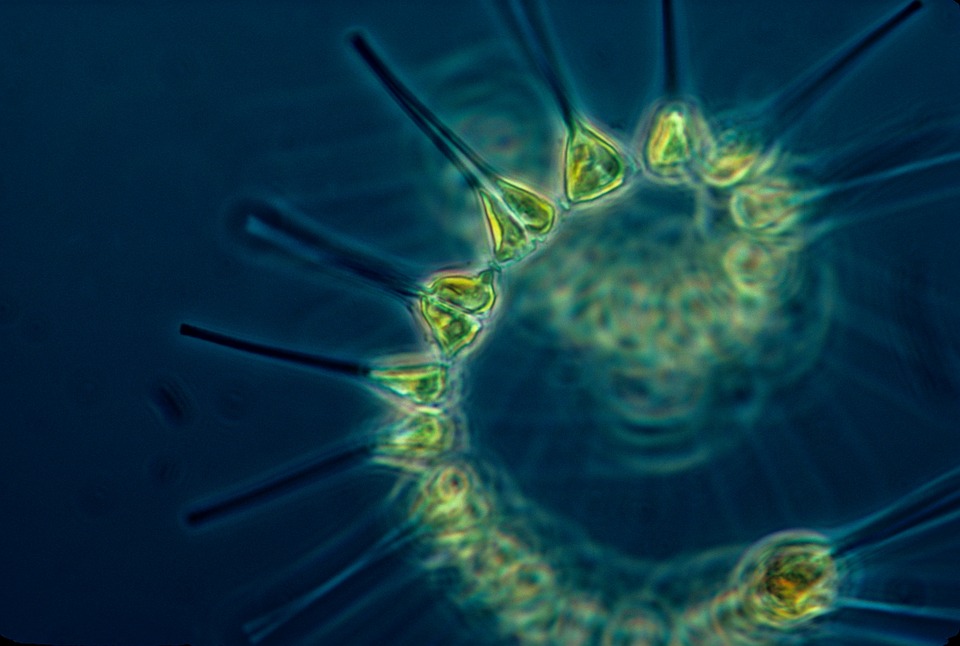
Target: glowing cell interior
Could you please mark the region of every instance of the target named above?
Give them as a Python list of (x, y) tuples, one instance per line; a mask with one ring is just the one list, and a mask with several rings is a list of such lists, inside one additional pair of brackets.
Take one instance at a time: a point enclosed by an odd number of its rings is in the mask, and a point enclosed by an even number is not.
[(419, 404), (426, 404), (434, 402), (442, 398), (446, 390), (447, 374), (446, 366), (438, 363), (417, 363), (410, 365), (387, 366), (374, 368), (370, 371), (370, 378), (385, 388), (402, 397), (406, 397)]
[(618, 189), (624, 182), (626, 170), (626, 160), (613, 142), (588, 124), (577, 121), (568, 133), (564, 156), (564, 176), (567, 196), (572, 203), (591, 201)]

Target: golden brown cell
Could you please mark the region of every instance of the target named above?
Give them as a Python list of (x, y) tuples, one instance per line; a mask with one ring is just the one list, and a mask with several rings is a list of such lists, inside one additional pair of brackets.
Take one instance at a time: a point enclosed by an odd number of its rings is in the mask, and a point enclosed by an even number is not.
[(490, 270), (485, 270), (473, 275), (455, 274), (441, 275), (430, 282), (427, 288), (426, 293), (447, 304), (470, 314), (476, 315), (488, 312), (494, 306), (496, 295), (494, 285), (494, 272)]
[(762, 540), (747, 552), (739, 564), (734, 580), (737, 584), (737, 593), (745, 616), (758, 626), (767, 626), (783, 630), (790, 629), (830, 611), (836, 601), (840, 576), (827, 538), (819, 534), (803, 531), (792, 531), (775, 534)]
[(581, 121), (576, 121), (567, 136), (564, 161), (566, 195), (571, 202), (576, 203), (594, 200), (619, 188), (624, 182), (626, 171), (626, 162), (624, 156), (613, 142), (594, 128)]
[(458, 353), (474, 341), (482, 328), (481, 322), (473, 315), (438, 300), (434, 296), (424, 295), (420, 300), (420, 310), (425, 323), (445, 355), (451, 357)]
[(655, 180), (669, 184), (677, 184), (683, 182), (690, 174), (690, 167), (698, 150), (702, 146), (707, 135), (705, 123), (694, 106), (686, 102), (674, 101), (663, 104), (654, 110), (640, 144), (645, 170)]
[(428, 407), (418, 407), (406, 412), (403, 417), (380, 432), (375, 459), (379, 462), (410, 471), (421, 471), (453, 449), (458, 441), (457, 426), (453, 419), (442, 410)]
[(448, 370), (446, 365), (438, 362), (421, 362), (417, 362), (415, 356), (412, 363), (406, 362), (406, 358), (393, 365), (383, 365), (372, 368), (368, 375), (376, 384), (401, 397), (408, 399), (417, 404), (427, 404), (435, 402), (443, 398), (447, 389)]
[(743, 230), (773, 235), (788, 233), (794, 230), (802, 215), (802, 211), (796, 199), (797, 191), (788, 181), (780, 179), (771, 179), (766, 181), (738, 186), (733, 190), (730, 202), (730, 213), (735, 224)]
[(556, 221), (556, 208), (549, 200), (532, 189), (516, 181), (511, 181), (498, 177), (495, 183), (501, 194), (503, 201), (516, 218), (528, 232), (536, 236), (546, 235), (553, 227)]
[(506, 263), (521, 259), (534, 250), (534, 244), (527, 235), (525, 229), (503, 202), (500, 198), (494, 196), (481, 189), (479, 193), (493, 249), (493, 257), (499, 263)]

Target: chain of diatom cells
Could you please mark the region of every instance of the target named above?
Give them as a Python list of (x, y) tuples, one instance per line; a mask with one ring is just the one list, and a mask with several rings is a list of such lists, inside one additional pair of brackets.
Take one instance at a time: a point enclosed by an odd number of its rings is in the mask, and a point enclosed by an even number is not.
[[(501, 175), (425, 108), (388, 68), (360, 33), (351, 42), (399, 103), (464, 176), (476, 196), (489, 236), (489, 258), (472, 271), (439, 273), (424, 280), (415, 309), (430, 345), (421, 358), (376, 370), (369, 376), (391, 395), (397, 421), (380, 435), (375, 459), (402, 472), (398, 488), (402, 521), (418, 540), (425, 568), (452, 574), (451, 596), (462, 608), (492, 618), (501, 634), (528, 644), (771, 644), (831, 608), (839, 578), (826, 539), (810, 531), (769, 536), (746, 553), (728, 579), (679, 607), (662, 607), (640, 589), (617, 597), (608, 591), (585, 588), (568, 569), (563, 549), (546, 546), (532, 525), (509, 510), (517, 504), (484, 477), (487, 468), (471, 455), (468, 424), (460, 395), (473, 352), (489, 338), (503, 298), (499, 291), (505, 275), (545, 259), (525, 284), (557, 332), (573, 349), (595, 355), (624, 386), (614, 404), (640, 424), (688, 414), (724, 367), (732, 364), (777, 373), (785, 359), (756, 348), (792, 325), (784, 306), (794, 295), (804, 249), (804, 213), (801, 191), (790, 176), (788, 156), (733, 130), (716, 133), (692, 101), (668, 101), (651, 107), (641, 143), (632, 151), (577, 112), (568, 115), (561, 157), (564, 195), (550, 197), (519, 179)], [(564, 237), (582, 219), (604, 217), (596, 207), (579, 214), (578, 206), (620, 200), (639, 185), (689, 191), (697, 207), (686, 215), (684, 248), (661, 248), (649, 241), (626, 242), (632, 261), (618, 266), (607, 259), (595, 236)]]

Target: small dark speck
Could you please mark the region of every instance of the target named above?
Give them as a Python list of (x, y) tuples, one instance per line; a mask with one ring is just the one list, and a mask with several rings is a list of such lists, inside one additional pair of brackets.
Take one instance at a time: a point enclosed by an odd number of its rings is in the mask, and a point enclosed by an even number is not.
[(51, 323), (46, 318), (35, 316), (21, 320), (19, 327), (20, 334), (24, 341), (34, 344), (40, 344), (46, 342), (51, 337)]
[(149, 393), (149, 403), (151, 408), (161, 421), (171, 426), (180, 427), (188, 425), (195, 417), (195, 405), (185, 385), (177, 379), (170, 377), (160, 379), (151, 386)]
[(246, 384), (237, 383), (227, 386), (216, 398), (216, 412), (219, 419), (226, 425), (231, 426), (240, 422), (248, 415), (253, 404), (253, 395), (250, 388)]

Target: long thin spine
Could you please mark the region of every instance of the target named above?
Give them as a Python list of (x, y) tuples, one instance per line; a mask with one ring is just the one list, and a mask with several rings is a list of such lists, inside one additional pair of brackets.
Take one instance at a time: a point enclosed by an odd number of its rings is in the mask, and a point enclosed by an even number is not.
[(864, 36), (847, 46), (837, 55), (801, 76), (797, 81), (769, 101), (764, 107), (763, 112), (781, 132), (792, 129), (800, 121), (800, 117), (812, 108), (831, 86), (835, 85), (845, 73), (921, 9), (923, 4), (921, 0), (913, 0), (907, 4)]
[(364, 377), (370, 375), (371, 367), (362, 363), (322, 355), (283, 348), (243, 339), (183, 322), (180, 327), (181, 335), (253, 355), (264, 357), (292, 364), (321, 370), (327, 372), (357, 377)]
[(905, 603), (896, 603), (876, 601), (843, 596), (837, 599), (837, 609), (848, 609), (898, 617), (911, 618), (936, 622), (942, 622), (953, 625), (960, 623), (960, 609), (948, 607), (938, 607), (916, 606)]
[(190, 506), (183, 515), (184, 521), (191, 530), (200, 530), (211, 524), (224, 521), (282, 497), (301, 491), (313, 485), (347, 473), (368, 463), (374, 454), (374, 446), (367, 442), (351, 442), (328, 450), (322, 454), (226, 493)]
[(677, 57), (676, 28), (673, 0), (662, 0), (661, 4), (663, 44), (663, 91), (666, 96), (673, 96), (678, 93), (680, 84)]
[[(837, 612), (819, 627), (819, 632), (832, 643), (857, 644), (876, 644), (880, 646), (921, 646), (925, 644), (942, 643), (945, 636), (954, 632), (960, 620), (960, 609), (948, 606), (953, 595), (943, 600), (933, 598), (929, 604), (923, 598), (884, 600), (844, 594), (837, 598)], [(879, 591), (864, 591), (868, 597)], [(950, 588), (942, 590), (950, 595)], [(947, 642), (954, 645), (954, 639)]]
[(791, 198), (791, 203), (804, 206), (848, 192), (904, 177), (960, 162), (960, 150), (900, 165), (895, 167), (812, 189), (801, 191)]
[(556, 215), (556, 208), (546, 198), (519, 182), (504, 178), (447, 126), (407, 87), (403, 84), (382, 58), (372, 47), (361, 32), (353, 32), (349, 38), (350, 43), (400, 106), (440, 151), (458, 170), (470, 187), (476, 192), (487, 220), (493, 243), (495, 260), (500, 263), (519, 259), (534, 249), (527, 233), (536, 238), (546, 234), (552, 229)]
[(883, 218), (901, 216), (905, 213), (922, 212), (922, 208), (940, 202), (956, 198), (960, 193), (960, 187), (954, 186), (949, 186), (945, 189), (934, 191), (927, 191), (911, 199), (898, 202), (892, 205), (887, 205), (856, 214), (822, 220), (814, 224), (804, 236), (806, 244), (811, 245), (816, 242), (826, 239), (832, 234), (840, 230), (846, 229), (857, 224), (873, 221)]
[[(885, 169), (843, 181), (802, 190), (793, 190), (787, 184), (779, 185), (771, 183), (767, 186), (742, 186), (734, 189), (731, 210), (735, 218), (743, 216), (745, 208), (755, 210), (754, 217), (759, 214), (776, 216), (766, 224), (786, 225), (805, 214), (814, 212), (813, 206), (819, 202), (847, 193), (904, 177), (934, 170), (938, 168), (960, 162), (960, 152), (953, 151), (947, 153)], [(810, 218), (810, 229), (803, 234), (807, 242), (812, 242), (818, 238), (848, 226), (895, 212), (898, 208), (885, 204), (883, 208), (873, 213), (862, 213), (838, 217), (826, 211), (818, 218)], [(936, 194), (921, 196), (921, 203), (931, 200)]]
[(463, 443), (462, 430), (442, 409), (418, 404), (414, 406), (397, 406), (393, 420), (384, 423), (374, 432), (334, 444), (321, 453), (210, 499), (191, 505), (184, 514), (184, 522), (193, 530), (201, 529), (210, 524), (227, 520), (272, 501), (369, 466), (380, 466), (408, 474), (422, 474), (451, 451), (460, 448)]
[[(417, 598), (430, 595), (423, 588), (422, 584), (417, 588), (418, 579), (422, 579), (423, 573), (416, 568), (407, 568), (401, 573), (392, 573), (376, 586), (370, 586), (351, 599), (347, 608), (338, 611), (331, 617), (323, 604), (316, 604), (318, 611), (323, 612), (325, 621), (317, 627), (304, 629), (301, 643), (312, 644), (328, 644), (343, 643), (346, 639), (353, 643), (387, 643), (398, 634), (408, 635), (411, 628), (421, 616), (427, 614), (422, 606), (428, 601)], [(385, 603), (389, 604), (390, 614), (384, 614)], [(369, 616), (378, 616), (378, 622), (369, 621)], [(407, 609), (408, 605), (420, 605), (413, 610)], [(435, 603), (435, 598), (429, 597), (429, 603)], [(371, 631), (375, 635), (367, 636), (365, 631)], [(277, 641), (287, 641), (285, 635)]]
[[(247, 206), (243, 204), (233, 210), (228, 225), (238, 230), (244, 240), (281, 250), (285, 255), (325, 269), (336, 269), (399, 297), (408, 303), (417, 303), (428, 327), (441, 344), (443, 352), (451, 356), (474, 339), (481, 326), (480, 318), (494, 301), (493, 276), (489, 270), (473, 275), (441, 276), (425, 285), (411, 277), (411, 273), (394, 267), (400, 262), (388, 263), (363, 249), (359, 244), (339, 240), (294, 211), (258, 202)], [(494, 258), (499, 262), (515, 260), (532, 251), (534, 245), (528, 233), (538, 236), (547, 233), (553, 224), (555, 209), (544, 198), (518, 184), (502, 178), (496, 178), (493, 195), (485, 188), (477, 189), (494, 241)], [(469, 284), (468, 294), (456, 293), (459, 289), (451, 286), (450, 281)], [(475, 300), (476, 294), (481, 294), (486, 305), (477, 306), (466, 301)]]
[(884, 551), (903, 541), (923, 536), (960, 519), (960, 469), (954, 469), (920, 488), (891, 505), (850, 526), (833, 531), (836, 535), (834, 552), (838, 557), (865, 560), (878, 556)]
[(452, 130), (443, 123), (399, 78), (389, 67), (384, 60), (373, 48), (363, 33), (356, 30), (348, 36), (349, 42), (399, 105), (440, 151), (461, 173), (472, 189), (482, 188), (480, 177), (492, 182), (498, 176), (489, 165)]
[(376, 564), (408, 544), (414, 536), (409, 525), (402, 525), (393, 529), (357, 558), (319, 585), (283, 605), (243, 624), (243, 630), (252, 644), (256, 645), (265, 640), (308, 608), (322, 599), (347, 581)]
[[(800, 191), (790, 198), (790, 203), (799, 207), (810, 207), (816, 203), (864, 188), (946, 166), (960, 161), (960, 152), (950, 152), (930, 158), (904, 164), (899, 166), (813, 189)], [(839, 216), (835, 210), (823, 210), (824, 214), (811, 222), (811, 226), (806, 235), (809, 243), (854, 225), (892, 215), (917, 211), (921, 206), (957, 195), (957, 187), (950, 187), (941, 191), (925, 192), (911, 200), (894, 204), (884, 203), (883, 207), (870, 212), (848, 213), (844, 208)]]
[[(374, 364), (291, 349), (253, 341), (211, 330), (183, 322), (180, 327), (181, 335), (249, 354), (330, 373), (366, 380), (373, 385), (418, 404), (433, 404), (444, 397), (447, 384), (447, 364), (426, 360), (422, 357), (389, 358), (378, 364)], [(458, 277), (465, 283), (470, 277)], [(447, 296), (446, 303), (454, 298)], [(428, 293), (439, 291), (435, 288)]]
[(325, 229), (288, 205), (262, 200), (243, 200), (233, 207), (228, 215), (227, 226), (242, 243), (264, 245), (289, 257), (326, 270), (338, 270), (400, 297), (407, 298), (418, 295), (417, 281), (408, 273), (396, 267), (403, 264), (399, 262), (386, 263), (380, 254), (375, 255), (359, 245)]
[(469, 537), (485, 531), (489, 528), (493, 511), (489, 493), (476, 488), (479, 479), (469, 465), (454, 463), (442, 464), (420, 474), (409, 486), (409, 506), (407, 516), (403, 521), (359, 556), (322, 583), (287, 603), (245, 623), (242, 629), (254, 645), (263, 641), (309, 607), (349, 580), (416, 539), (426, 539), (449, 547), (460, 544)]
[(535, 2), (528, 3), (528, 8), (519, 0), (503, 0), (503, 15), (527, 56), (545, 81), (558, 108), (567, 131), (563, 161), (565, 193), (571, 203), (592, 201), (620, 187), (625, 181), (627, 160), (617, 145), (597, 128), (589, 123), (576, 109), (559, 71), (559, 66), (546, 29), (544, 20)]
[[(530, 2), (525, 9), (521, 0), (503, 0), (501, 4), (503, 8), (502, 13), (506, 19), (509, 27), (514, 31), (517, 40), (529, 60), (544, 80), (567, 128), (572, 129), (576, 127), (579, 117), (569, 97), (569, 93), (559, 71), (559, 64), (549, 37), (543, 26), (543, 21), (536, 5)], [(536, 12), (536, 16), (529, 13)]]

